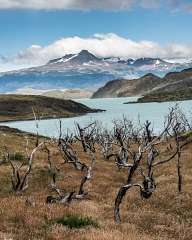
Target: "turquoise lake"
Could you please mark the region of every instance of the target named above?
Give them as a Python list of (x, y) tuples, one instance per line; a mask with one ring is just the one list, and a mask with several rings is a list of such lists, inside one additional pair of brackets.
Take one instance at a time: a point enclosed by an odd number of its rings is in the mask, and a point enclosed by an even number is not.
[[(124, 102), (133, 101), (137, 99), (136, 97), (129, 97), (125, 98), (116, 98), (94, 99), (87, 99), (75, 100), (86, 105), (92, 108), (97, 108), (106, 110), (106, 112), (94, 113), (88, 114), (83, 116), (71, 118), (62, 118), (62, 124), (63, 132), (69, 131), (73, 132), (75, 129), (75, 122), (78, 122), (80, 125), (85, 126), (96, 119), (106, 127), (110, 129), (113, 125), (113, 120), (122, 119), (124, 115), (129, 119), (136, 122), (139, 118), (142, 123), (147, 120), (151, 121), (153, 127), (155, 132), (160, 132), (163, 126), (165, 117), (168, 113), (170, 107), (175, 106), (176, 102), (154, 103), (132, 104), (123, 104)], [(41, 120), (39, 123), (39, 134), (40, 134), (52, 137), (57, 137), (59, 133), (59, 119), (52, 119), (50, 120)], [(21, 130), (34, 133), (36, 132), (35, 121), (19, 121), (17, 122), (10, 122), (0, 124), (20, 129)], [(192, 101), (183, 101), (178, 103), (181, 108), (186, 114), (190, 114), (192, 110)]]

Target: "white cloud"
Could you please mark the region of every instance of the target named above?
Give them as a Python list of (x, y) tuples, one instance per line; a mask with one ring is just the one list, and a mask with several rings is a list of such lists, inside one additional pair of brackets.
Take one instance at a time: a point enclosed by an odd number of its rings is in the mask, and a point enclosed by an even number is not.
[(96, 9), (115, 10), (125, 10), (137, 6), (145, 8), (152, 8), (169, 6), (175, 8), (179, 7), (186, 6), (188, 1), (186, 0), (0, 0), (0, 9), (44, 9), (49, 10), (56, 9), (60, 10), (61, 9), (69, 10), (67, 9), (84, 10)]
[(175, 13), (182, 11), (192, 13), (192, 4), (187, 0), (0, 0), (0, 10), (9, 9), (22, 9), (45, 10), (78, 10), (82, 11), (93, 10), (118, 11), (126, 11), (138, 7), (146, 9), (150, 9), (163, 8), (168, 9), (170, 12)]
[(58, 0), (60, 1), (52, 0), (0, 0), (0, 8), (4, 9), (13, 8), (18, 8), (23, 9), (21, 8), (30, 9), (109, 9), (114, 9), (119, 8), (117, 9), (130, 8), (137, 1), (133, 0), (118, 0), (120, 1), (112, 0), (99, 0), (101, 1), (95, 0)]
[(77, 36), (65, 38), (58, 40), (47, 46), (32, 45), (31, 47), (20, 52), (14, 57), (5, 57), (6, 61), (1, 60), (1, 62), (5, 62), (7, 65), (16, 66), (24, 66), (39, 65), (44, 64), (51, 59), (57, 58), (67, 54), (73, 53), (77, 53), (84, 49), (89, 51), (99, 57), (128, 57), (132, 58), (149, 57), (172, 58), (187, 58), (192, 57), (192, 45), (170, 44), (166, 46), (162, 46), (156, 42), (148, 41), (141, 41), (137, 42), (127, 38), (124, 38), (112, 33), (106, 34), (95, 34), (94, 36), (87, 38), (81, 38)]

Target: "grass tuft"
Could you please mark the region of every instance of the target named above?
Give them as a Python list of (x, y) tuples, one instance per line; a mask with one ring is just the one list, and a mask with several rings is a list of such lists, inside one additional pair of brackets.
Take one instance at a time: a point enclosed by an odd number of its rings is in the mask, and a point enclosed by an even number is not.
[(11, 154), (9, 156), (10, 160), (15, 161), (24, 161), (26, 159), (24, 155), (21, 153), (19, 152), (15, 152), (17, 153)]
[(87, 217), (83, 217), (78, 215), (68, 215), (64, 217), (57, 220), (56, 223), (66, 226), (72, 229), (72, 228), (76, 228), (77, 229), (89, 226), (94, 226), (92, 227), (98, 228), (99, 226), (99, 225), (96, 221), (91, 218)]

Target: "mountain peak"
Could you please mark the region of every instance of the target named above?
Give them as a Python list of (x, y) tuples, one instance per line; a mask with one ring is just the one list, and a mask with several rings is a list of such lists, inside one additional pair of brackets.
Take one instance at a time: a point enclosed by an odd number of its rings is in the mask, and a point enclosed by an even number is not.
[(98, 58), (87, 50), (83, 50), (81, 51), (77, 54), (68, 54), (60, 58), (54, 59), (49, 61), (48, 64), (59, 64), (64, 63), (81, 64), (86, 63), (92, 61), (99, 61), (99, 58)]
[(152, 73), (147, 73), (149, 74), (146, 74), (140, 78), (161, 78), (156, 75)]
[(98, 58), (87, 50), (83, 50), (76, 56), (76, 58), (72, 59), (76, 61), (76, 60), (81, 62), (82, 63), (92, 61), (97, 61), (100, 59)]
[(90, 54), (92, 55), (89, 51), (84, 49), (85, 50), (81, 50), (78, 55), (82, 55), (87, 54), (85, 55)]

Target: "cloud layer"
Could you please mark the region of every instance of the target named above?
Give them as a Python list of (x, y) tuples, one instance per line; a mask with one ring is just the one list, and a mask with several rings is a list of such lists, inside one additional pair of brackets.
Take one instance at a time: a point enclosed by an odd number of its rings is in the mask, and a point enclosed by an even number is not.
[(128, 8), (132, 7), (135, 2), (134, 0), (118, 0), (120, 1), (112, 0), (104, 0), (100, 1), (94, 0), (61, 0), (57, 1), (53, 0), (24, 0), (26, 1), (20, 0), (0, 0), (0, 8), (16, 8), (37, 9), (86, 9), (107, 9), (109, 8), (114, 9), (118, 8), (119, 9)]
[(129, 9), (135, 7), (151, 8), (164, 7), (166, 6), (177, 9), (180, 8), (186, 9), (189, 4), (189, 0), (117, 0), (62, 0), (58, 0), (60, 1), (52, 0), (0, 0), (0, 9), (45, 9), (49, 10), (56, 9), (60, 10), (62, 9), (69, 10), (67, 9), (80, 10), (102, 9), (107, 10), (124, 10)]
[(149, 41), (141, 41), (137, 42), (130, 39), (121, 37), (113, 33), (107, 34), (95, 34), (94, 36), (87, 38), (81, 38), (77, 36), (67, 38), (63, 38), (54, 42), (47, 46), (32, 45), (32, 46), (19, 52), (15, 57), (7, 58), (2, 58), (2, 62), (10, 63), (12, 65), (38, 65), (43, 64), (52, 59), (71, 53), (77, 53), (82, 50), (85, 49), (91, 52), (99, 57), (125, 57), (132, 58), (149, 57), (172, 58), (183, 58), (192, 57), (192, 45), (171, 44), (163, 46), (155, 42)]

